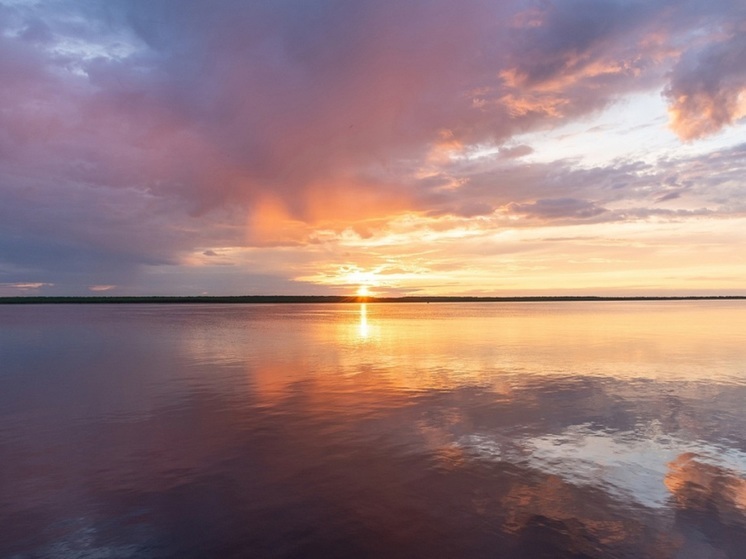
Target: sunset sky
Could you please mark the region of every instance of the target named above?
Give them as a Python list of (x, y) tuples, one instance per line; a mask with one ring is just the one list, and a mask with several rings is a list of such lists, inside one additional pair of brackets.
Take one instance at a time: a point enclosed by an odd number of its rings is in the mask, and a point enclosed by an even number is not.
[(746, 4), (741, 0), (481, 0), (30, 1), (0, 0), (0, 296), (41, 295), (352, 294), (362, 286), (379, 295), (540, 295), (746, 294)]

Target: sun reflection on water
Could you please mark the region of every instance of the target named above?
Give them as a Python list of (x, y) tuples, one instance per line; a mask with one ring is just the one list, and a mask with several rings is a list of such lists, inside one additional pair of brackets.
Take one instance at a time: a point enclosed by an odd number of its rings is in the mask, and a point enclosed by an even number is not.
[(368, 324), (367, 309), (367, 305), (364, 303), (360, 305), (359, 324), (358, 330), (359, 332), (359, 337), (363, 340), (367, 340), (370, 335), (370, 329)]

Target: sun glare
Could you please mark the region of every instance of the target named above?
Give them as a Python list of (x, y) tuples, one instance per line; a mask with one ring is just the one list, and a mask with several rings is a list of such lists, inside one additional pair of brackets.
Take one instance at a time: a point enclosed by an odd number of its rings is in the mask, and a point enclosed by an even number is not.
[(371, 295), (369, 287), (365, 285), (361, 285), (357, 290), (357, 295), (361, 297), (367, 297)]

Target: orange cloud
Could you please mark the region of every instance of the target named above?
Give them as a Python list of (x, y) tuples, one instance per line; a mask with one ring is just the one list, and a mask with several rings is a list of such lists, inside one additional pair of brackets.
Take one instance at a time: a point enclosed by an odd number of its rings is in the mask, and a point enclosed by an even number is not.
[(717, 133), (724, 127), (733, 124), (738, 120), (746, 117), (746, 84), (741, 88), (721, 91), (714, 95), (709, 92), (702, 92), (678, 95), (673, 101), (669, 109), (669, 121), (671, 129), (683, 140), (690, 141)]
[(714, 134), (746, 117), (746, 66), (743, 61), (746, 57), (746, 23), (740, 28), (736, 25), (731, 35), (724, 38), (719, 37), (683, 55), (672, 73), (670, 84), (665, 90), (665, 94), (669, 101), (669, 120), (671, 129), (683, 140), (690, 141)]

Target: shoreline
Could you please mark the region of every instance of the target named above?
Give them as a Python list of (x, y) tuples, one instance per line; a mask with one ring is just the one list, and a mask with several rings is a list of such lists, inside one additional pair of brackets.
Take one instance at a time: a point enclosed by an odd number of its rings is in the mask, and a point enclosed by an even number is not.
[(250, 296), (120, 296), (116, 297), (88, 296), (32, 296), (0, 297), (0, 305), (17, 304), (285, 304), (318, 303), (447, 303), (496, 302), (500, 303), (521, 302), (595, 302), (618, 301), (643, 301), (746, 300), (746, 296), (734, 295), (712, 296), (630, 296), (626, 297), (600, 296), (528, 296), (516, 297), (494, 296), (409, 296), (403, 297), (343, 296), (248, 295)]

